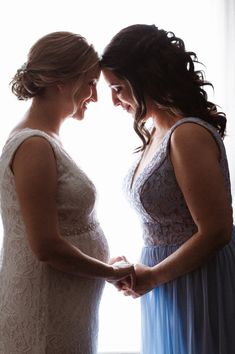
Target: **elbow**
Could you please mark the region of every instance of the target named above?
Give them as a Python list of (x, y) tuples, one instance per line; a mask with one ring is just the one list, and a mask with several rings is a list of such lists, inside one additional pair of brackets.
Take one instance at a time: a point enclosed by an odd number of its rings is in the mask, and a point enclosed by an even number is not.
[(231, 240), (232, 237), (233, 225), (232, 225), (225, 230), (224, 231), (223, 242), (224, 240), (224, 245), (228, 244)]
[(51, 247), (47, 244), (48, 245), (41, 245), (35, 248), (36, 247), (32, 248), (32, 250), (34, 255), (39, 262), (46, 263), (50, 263), (53, 257), (55, 258), (55, 247)]
[(227, 245), (231, 240), (232, 234), (233, 225), (230, 225), (230, 223), (226, 224), (220, 225), (217, 224), (215, 228), (213, 224), (213, 228), (208, 229), (204, 230), (200, 230), (199, 233), (201, 235), (208, 246), (213, 252), (221, 249)]
[(49, 252), (45, 250), (33, 250), (33, 252), (35, 256), (38, 261), (44, 263), (48, 263), (50, 259)]
[(34, 256), (39, 262), (46, 263), (50, 263), (59, 258), (63, 255), (64, 251), (64, 242), (61, 237), (60, 237), (56, 235), (55, 237), (45, 237), (44, 239), (40, 239), (40, 242), (30, 242), (33, 238), (29, 238), (29, 245)]
[(36, 256), (38, 261), (44, 263), (48, 263), (49, 261), (49, 257), (45, 254), (37, 254)]
[(231, 240), (232, 235), (233, 225), (227, 225), (217, 230), (217, 235), (218, 244), (218, 248), (222, 248), (228, 244)]

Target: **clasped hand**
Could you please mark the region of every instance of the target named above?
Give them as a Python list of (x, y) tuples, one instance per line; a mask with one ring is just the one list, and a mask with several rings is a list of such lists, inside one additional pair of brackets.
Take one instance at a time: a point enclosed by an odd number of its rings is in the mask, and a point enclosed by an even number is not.
[[(152, 273), (152, 268), (139, 263), (134, 265), (134, 272), (131, 276), (129, 275), (121, 280), (115, 281), (110, 281), (114, 286), (126, 296), (131, 296), (134, 298), (141, 296), (150, 291), (155, 287), (154, 285)], [(115, 267), (122, 267), (126, 264), (130, 264), (124, 256), (119, 256), (121, 257), (112, 258), (109, 263), (110, 264)]]

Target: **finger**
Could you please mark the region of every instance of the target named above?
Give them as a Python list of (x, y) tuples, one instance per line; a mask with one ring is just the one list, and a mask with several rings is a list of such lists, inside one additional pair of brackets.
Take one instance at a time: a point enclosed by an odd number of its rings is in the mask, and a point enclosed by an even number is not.
[(123, 257), (121, 256), (116, 256), (118, 257), (114, 257), (110, 258), (108, 264), (112, 264), (116, 262), (122, 261), (123, 259)]
[(122, 291), (122, 288), (118, 286), (114, 285), (118, 292), (119, 290), (119, 292)]
[(130, 287), (132, 290), (135, 290), (136, 282), (136, 274), (134, 268), (134, 266), (132, 272), (132, 273), (130, 277), (131, 278), (131, 282)]
[(129, 263), (126, 257), (124, 256), (122, 256), (122, 258), (125, 262)]
[(130, 296), (131, 294), (131, 292), (127, 290), (126, 290), (124, 291), (123, 292), (124, 296)]
[(135, 293), (130, 289), (131, 288), (127, 289), (124, 291), (123, 292), (124, 295), (127, 296), (131, 296)]
[(112, 263), (112, 267), (114, 271), (114, 275), (111, 279), (112, 282), (119, 281), (121, 281), (127, 284), (131, 289), (131, 284), (134, 284), (135, 278), (134, 266), (124, 261)]
[(123, 261), (119, 261), (112, 264), (113, 268), (119, 269), (123, 269), (123, 274), (127, 275), (131, 272), (132, 272), (133, 265), (122, 260)]
[(127, 288), (129, 287), (124, 283), (121, 281), (116, 282), (114, 285), (120, 290), (124, 290), (122, 289), (126, 287)]

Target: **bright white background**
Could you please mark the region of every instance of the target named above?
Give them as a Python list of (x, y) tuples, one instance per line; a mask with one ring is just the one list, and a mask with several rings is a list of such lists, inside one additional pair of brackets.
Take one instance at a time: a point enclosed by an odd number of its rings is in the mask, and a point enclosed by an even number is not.
[[(1, 38), (0, 77), (0, 98), (1, 102), (0, 127), (0, 147), (1, 149), (9, 132), (19, 120), (27, 108), (29, 103), (21, 102), (12, 94), (8, 85), (16, 70), (26, 61), (29, 48), (39, 38), (47, 33), (59, 30), (67, 30), (81, 34), (94, 44), (99, 53), (117, 31), (126, 26), (136, 23), (156, 24), (157, 26), (174, 32), (185, 40), (186, 48), (196, 52), (199, 58), (205, 65), (206, 78), (214, 83), (215, 91), (209, 90), (209, 98), (221, 106), (221, 109), (231, 114), (234, 108), (231, 102), (232, 94), (228, 94), (230, 88), (234, 86), (234, 77), (227, 71), (232, 62), (228, 58), (228, 37), (230, 42), (234, 44), (234, 32), (231, 34), (226, 27), (227, 9), (223, 0), (155, 0), (135, 1), (125, 0), (113, 1), (109, 0), (79, 1), (42, 0), (37, 2), (32, 0), (8, 0), (0, 4), (0, 34)], [(98, 209), (99, 219), (105, 231), (110, 247), (112, 256), (124, 254), (133, 262), (138, 261), (141, 245), (141, 233), (137, 218), (127, 203), (122, 191), (122, 181), (133, 158), (132, 152), (139, 142), (132, 130), (132, 118), (120, 109), (112, 106), (109, 90), (101, 78), (98, 85), (99, 103), (89, 105), (84, 122), (67, 121), (61, 131), (61, 137), (67, 150), (94, 181), (99, 192)], [(103, 352), (123, 352), (138, 351), (140, 346), (140, 323), (139, 300), (134, 300), (124, 297), (108, 284), (103, 295), (100, 312), (99, 350)], [(232, 127), (235, 131), (234, 117), (229, 116), (228, 135), (225, 141), (227, 147), (232, 179), (234, 180), (234, 163), (232, 159), (232, 153), (234, 149), (234, 135)], [(228, 78), (232, 79), (232, 84), (228, 85)], [(232, 1), (228, 0), (233, 9)]]

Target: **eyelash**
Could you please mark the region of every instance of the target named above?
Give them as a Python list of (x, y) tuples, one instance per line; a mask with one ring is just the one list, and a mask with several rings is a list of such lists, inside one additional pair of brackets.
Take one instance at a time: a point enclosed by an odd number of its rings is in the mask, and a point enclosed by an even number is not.
[(123, 87), (117, 86), (115, 87), (113, 87), (113, 89), (117, 94), (121, 92), (122, 88)]
[(96, 86), (97, 82), (96, 80), (92, 80), (89, 84), (91, 86)]

